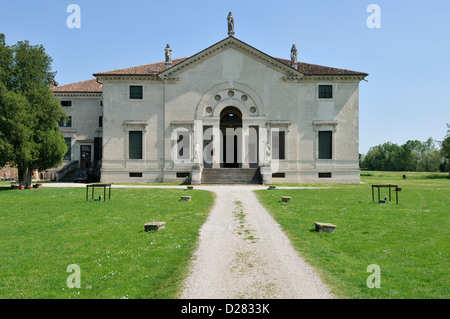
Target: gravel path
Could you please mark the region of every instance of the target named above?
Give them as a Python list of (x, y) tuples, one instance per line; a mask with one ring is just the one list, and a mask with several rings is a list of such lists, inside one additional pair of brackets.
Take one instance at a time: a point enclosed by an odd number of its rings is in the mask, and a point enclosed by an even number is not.
[(212, 186), (195, 188), (213, 191), (217, 194), (215, 205), (206, 222), (201, 229), (198, 249), (191, 267), (191, 272), (185, 283), (185, 287), (181, 295), (181, 299), (235, 299), (239, 298), (252, 299), (312, 299), (333, 298), (328, 288), (324, 285), (311, 267), (302, 260), (292, 247), (289, 240), (284, 234), (280, 227), (260, 204), (252, 191), (256, 187), (242, 186)]
[[(191, 267), (190, 274), (185, 283), (181, 298), (187, 299), (314, 299), (333, 298), (329, 290), (321, 281), (313, 269), (300, 258), (279, 226), (261, 205), (252, 191), (256, 189), (266, 189), (268, 186), (222, 186), (195, 186), (195, 188), (216, 192), (216, 202), (207, 220), (200, 231), (199, 246), (195, 254)], [(113, 185), (112, 188), (176, 188), (185, 189), (185, 186)], [(86, 184), (72, 183), (48, 183), (43, 187), (85, 187)], [(300, 187), (278, 187), (282, 188), (302, 188)]]

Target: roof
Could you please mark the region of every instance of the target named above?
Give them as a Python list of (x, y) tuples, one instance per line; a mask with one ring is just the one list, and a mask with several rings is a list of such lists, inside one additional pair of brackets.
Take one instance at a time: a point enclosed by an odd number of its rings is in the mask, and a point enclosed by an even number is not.
[[(366, 76), (369, 74), (362, 72), (354, 71), (350, 70), (331, 67), (324, 66), (302, 62), (298, 62), (297, 70), (301, 73), (308, 76), (321, 75), (355, 75)], [(287, 65), (291, 65), (291, 61), (285, 59), (273, 58)]]
[(97, 81), (97, 79), (90, 79), (92, 80), (88, 80), (74, 83), (60, 86), (51, 86), (52, 91), (55, 93), (102, 93), (102, 84)]
[[(95, 73), (94, 76), (105, 75), (158, 75), (166, 70), (165, 62), (159, 62), (155, 63), (131, 67), (104, 72)], [(189, 56), (184, 58), (174, 59), (172, 61), (172, 66), (173, 66), (190, 58)]]
[[(367, 76), (367, 73), (331, 67), (324, 66), (301, 62), (298, 62), (297, 69), (299, 72), (307, 76), (322, 75), (354, 75)], [(158, 75), (166, 70), (165, 62), (158, 62), (155, 63), (120, 69), (105, 72), (95, 73), (94, 76), (115, 75)], [(172, 62), (172, 67), (191, 58), (192, 57), (183, 57), (185, 58), (173, 59)], [(272, 57), (274, 59), (288, 66), (291, 66), (291, 61), (284, 59)]]
[[(294, 73), (290, 60), (283, 59), (270, 56), (233, 37), (229, 37), (194, 55), (189, 57), (173, 59), (171, 67), (166, 69), (166, 62), (159, 62), (109, 71), (96, 73), (94, 75), (95, 77), (104, 76), (163, 76), (168, 72), (181, 68), (200, 59), (214, 51), (229, 45), (233, 45), (257, 55), (272, 64), (277, 64), (287, 71), (290, 67)], [(367, 73), (306, 63), (302, 62), (298, 62), (295, 70), (301, 75), (308, 76), (323, 76), (327, 75), (346, 76), (367, 76)], [(53, 92), (58, 93), (102, 93), (102, 85), (95, 79), (92, 80), (84, 81), (52, 88)]]

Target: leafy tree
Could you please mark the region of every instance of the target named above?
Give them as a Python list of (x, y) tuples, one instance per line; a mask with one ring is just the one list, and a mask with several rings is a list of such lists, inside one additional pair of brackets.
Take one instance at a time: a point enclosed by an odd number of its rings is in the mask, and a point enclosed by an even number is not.
[(51, 72), (51, 65), (52, 59), (46, 54), (43, 45), (33, 46), (27, 41), (20, 41), (12, 46), (6, 45), (4, 34), (0, 34), (0, 167), (9, 164), (18, 168), (20, 185), (30, 186), (33, 169), (44, 170), (60, 165), (67, 149), (63, 136), (58, 127), (58, 122), (66, 116), (58, 100), (54, 98), (49, 86), (54, 79), (55, 72)]
[(409, 140), (404, 144), (400, 146), (389, 142), (384, 144), (371, 147), (361, 162), (361, 168), (369, 170), (392, 171), (438, 171), (442, 165), (443, 161), (443, 157), (442, 153), (436, 146), (436, 142), (431, 138), (430, 138), (424, 142), (422, 142), (415, 140)]
[(447, 163), (449, 171), (449, 178), (450, 176), (450, 135), (450, 125), (448, 122), (447, 125), (447, 132), (446, 136), (442, 142), (441, 143), (441, 152), (442, 154), (445, 158), (449, 162)]

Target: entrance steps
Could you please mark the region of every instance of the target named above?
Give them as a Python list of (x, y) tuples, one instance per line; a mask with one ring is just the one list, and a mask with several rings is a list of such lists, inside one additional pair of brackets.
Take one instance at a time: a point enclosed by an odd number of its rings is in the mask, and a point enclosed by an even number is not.
[(262, 184), (262, 179), (260, 173), (259, 168), (220, 168), (216, 169), (210, 168), (204, 168), (202, 174), (201, 183), (204, 184)]

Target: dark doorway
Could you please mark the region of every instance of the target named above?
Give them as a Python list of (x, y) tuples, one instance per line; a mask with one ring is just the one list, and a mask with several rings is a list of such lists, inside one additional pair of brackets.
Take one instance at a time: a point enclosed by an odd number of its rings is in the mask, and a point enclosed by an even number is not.
[(81, 145), (80, 148), (80, 168), (90, 168), (91, 166), (91, 156), (92, 152), (91, 149), (91, 145)]
[(228, 168), (238, 168), (242, 166), (239, 160), (241, 157), (239, 156), (242, 148), (241, 146), (242, 140), (242, 113), (235, 107), (229, 106), (222, 111), (220, 115), (220, 129), (222, 133), (223, 138), (222, 143), (222, 156), (221, 167)]

